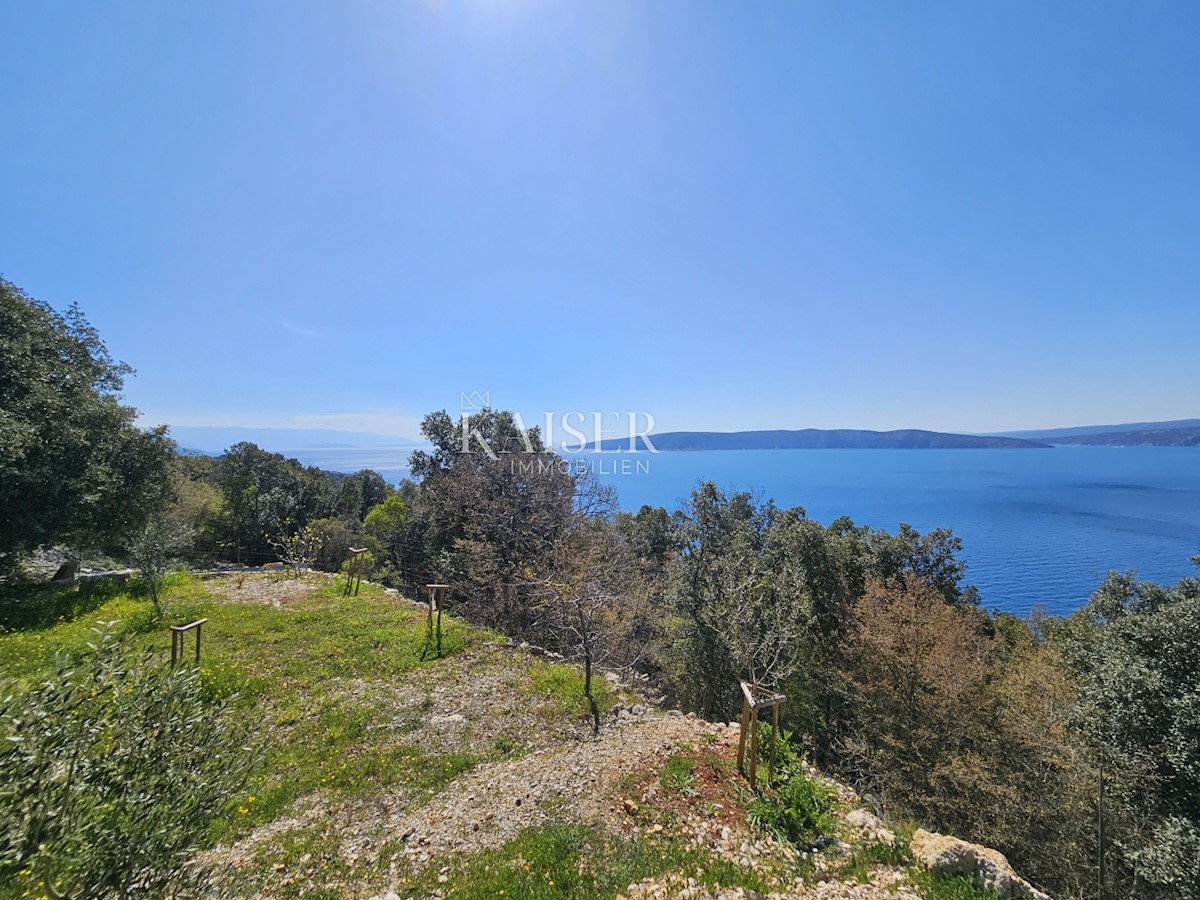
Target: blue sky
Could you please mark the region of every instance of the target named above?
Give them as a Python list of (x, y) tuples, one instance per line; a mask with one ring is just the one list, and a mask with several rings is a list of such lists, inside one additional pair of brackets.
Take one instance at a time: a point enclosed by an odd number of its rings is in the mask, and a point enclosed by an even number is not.
[(0, 273), (57, 308), (77, 300), (115, 353), (139, 370), (126, 395), (153, 422), (344, 428), (412, 436), (423, 412), (458, 406), (460, 391), (489, 391), (493, 403), (535, 417), (543, 411), (647, 410), (661, 430), (778, 427), (917, 427), (979, 431), (1195, 416), (1200, 376), (1200, 189), (1200, 6), (1177, 3), (960, 3), (404, 2), (22, 3), (1, 8)]

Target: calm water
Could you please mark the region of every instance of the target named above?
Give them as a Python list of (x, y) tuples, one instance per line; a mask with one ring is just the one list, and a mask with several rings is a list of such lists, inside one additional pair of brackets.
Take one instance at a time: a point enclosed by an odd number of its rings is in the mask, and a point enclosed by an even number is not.
[[(1187, 560), (1200, 550), (1200, 448), (1059, 448), (1048, 450), (783, 450), (662, 453), (637, 457), (650, 472), (613, 474), (614, 456), (584, 458), (603, 461), (602, 477), (617, 487), (622, 507), (635, 512), (643, 503), (677, 508), (699, 481), (707, 478), (730, 490), (751, 489), (783, 506), (803, 505), (810, 517), (825, 523), (846, 514), (859, 523), (893, 530), (904, 521), (923, 531), (938, 527), (950, 528), (963, 539), (968, 580), (978, 586), (985, 604), (1023, 615), (1039, 602), (1055, 613), (1067, 613), (1081, 606), (1109, 570), (1135, 569), (1142, 578), (1170, 583), (1197, 571)], [(346, 471), (369, 465), (395, 481), (404, 476), (407, 451), (313, 451), (305, 461)]]

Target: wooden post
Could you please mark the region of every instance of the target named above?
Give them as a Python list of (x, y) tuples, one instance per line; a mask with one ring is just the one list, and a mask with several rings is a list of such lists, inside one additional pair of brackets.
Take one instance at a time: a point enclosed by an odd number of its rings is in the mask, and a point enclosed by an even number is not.
[(749, 779), (752, 791), (756, 789), (756, 773), (758, 758), (758, 712), (756, 708), (752, 707), (751, 713), (750, 736), (750, 743), (751, 749), (749, 767)]
[[(742, 713), (738, 755), (738, 770), (746, 773), (752, 789), (756, 789), (756, 779), (759, 749), (758, 723), (760, 709), (770, 707), (772, 711), (772, 725), (769, 758), (769, 784), (774, 784), (776, 751), (779, 720), (779, 707), (785, 701), (786, 697), (762, 686), (741, 681), (740, 686), (743, 693), (743, 709)], [(750, 757), (748, 771), (745, 763), (747, 732), (749, 733)]]
[(343, 592), (345, 596), (349, 596), (353, 585), (353, 594), (357, 595), (361, 581), (362, 568), (359, 561), (361, 554), (366, 553), (368, 548), (359, 548), (349, 547), (348, 551), (349, 555), (346, 568), (346, 581)]
[(172, 646), (171, 667), (175, 666), (182, 655), (184, 643), (184, 634), (193, 629), (196, 635), (195, 646), (195, 663), (199, 666), (201, 655), (201, 627), (209, 620), (205, 618), (180, 626), (170, 626), (172, 638)]
[(775, 765), (778, 725), (779, 721), (779, 702), (772, 704), (772, 730), (769, 763), (769, 770), (768, 785), (774, 785), (775, 779)]
[(740, 734), (738, 756), (738, 770), (744, 772), (744, 765), (745, 749), (747, 734), (747, 730), (750, 718), (750, 701), (748, 697), (744, 695), (742, 713), (740, 723)]
[[(442, 654), (442, 610), (448, 585), (442, 584), (427, 584), (428, 596), (427, 629), (426, 643), (421, 656), (422, 660), (432, 645), (436, 644), (436, 654), (440, 658)], [(435, 632), (435, 613), (436, 615), (436, 635)]]

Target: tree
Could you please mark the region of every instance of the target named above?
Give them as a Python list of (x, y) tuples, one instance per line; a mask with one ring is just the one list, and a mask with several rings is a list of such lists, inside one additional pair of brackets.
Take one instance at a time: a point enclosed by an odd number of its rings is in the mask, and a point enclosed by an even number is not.
[(374, 507), (388, 499), (394, 492), (392, 487), (377, 471), (365, 469), (342, 478), (337, 485), (335, 502), (337, 514), (354, 525), (363, 522), (369, 511)]
[(801, 526), (803, 510), (780, 511), (773, 503), (757, 504), (748, 492), (726, 495), (709, 481), (696, 489), (676, 528), (676, 540), (683, 549), (673, 572), (669, 595), (683, 622), (677, 645), (679, 682), (677, 691), (695, 706), (712, 715), (731, 716), (739, 704), (738, 679), (775, 686), (794, 673), (805, 654), (813, 626), (811, 594), (801, 560), (790, 551)]
[(303, 570), (310, 568), (317, 559), (321, 551), (322, 539), (312, 526), (305, 526), (292, 531), (289, 523), (282, 523), (280, 531), (273, 536), (268, 535), (266, 539), (275, 550), (280, 560), (291, 567), (295, 577), (299, 579)]
[(843, 747), (844, 769), (893, 809), (970, 834), (972, 807), (964, 805), (963, 798), (976, 795), (987, 781), (986, 772), (976, 770), (977, 746), (987, 742), (995, 711), (985, 692), (992, 648), (985, 632), (986, 616), (976, 608), (949, 605), (939, 590), (913, 575), (890, 583), (872, 578), (863, 597), (855, 605), (847, 627), (847, 675), (854, 693), (853, 715)]
[(192, 527), (172, 515), (160, 513), (150, 519), (134, 536), (129, 546), (130, 556), (140, 571), (149, 593), (156, 618), (161, 618), (163, 611), (160, 594), (161, 582), (173, 563), (189, 546), (194, 533)]
[(1137, 580), (1135, 575), (1111, 573), (1081, 614), (1090, 627), (1072, 632), (1064, 644), (1081, 681), (1077, 725), (1087, 739), (1101, 770), (1096, 789), (1104, 788), (1104, 804), (1100, 812), (1108, 834), (1109, 886), (1114, 895), (1195, 900), (1200, 894), (1200, 704), (1200, 577), (1184, 578), (1174, 588)]
[(237, 552), (253, 561), (260, 561), (270, 555), (270, 546), (266, 536), (278, 533), (287, 522), (292, 528), (303, 527), (332, 511), (333, 489), (329, 479), (319, 468), (303, 466), (296, 460), (265, 451), (250, 442), (241, 442), (229, 448), (218, 463), (216, 479), (224, 499), (227, 521), (227, 540), (237, 548)]
[(433, 448), (412, 453), (409, 469), (421, 480), (413, 527), (421, 559), (417, 576), (451, 584), (451, 601), (482, 623), (520, 635), (532, 625), (533, 586), (525, 572), (543, 570), (555, 543), (566, 530), (577, 511), (592, 519), (612, 515), (613, 496), (586, 473), (577, 473), (567, 462), (543, 446), (538, 428), (521, 430), (511, 412), (485, 409), (456, 424), (445, 411), (427, 415), (421, 429)]
[(635, 638), (647, 616), (644, 593), (629, 551), (621, 534), (608, 523), (581, 518), (573, 528), (563, 535), (547, 559), (547, 570), (534, 575), (538, 586), (536, 605), (539, 628), (548, 631), (550, 640), (569, 654), (581, 659), (584, 669), (583, 693), (592, 715), (594, 736), (600, 732), (600, 711), (592, 690), (594, 670), (601, 663), (629, 669), (637, 662), (644, 647)]
[(412, 512), (409, 504), (400, 494), (392, 494), (370, 509), (365, 518), (362, 531), (368, 536), (376, 540), (386, 553), (388, 562), (398, 570), (403, 571), (410, 548), (410, 527), (412, 523)]
[(168, 464), (175, 450), (163, 427), (145, 431), (135, 425), (136, 410), (120, 403), (124, 380), (133, 370), (115, 361), (76, 305), (62, 315), (0, 277), (0, 510), (0, 567), (11, 567), (20, 555), (37, 547), (56, 543), (120, 542), (167, 502)]

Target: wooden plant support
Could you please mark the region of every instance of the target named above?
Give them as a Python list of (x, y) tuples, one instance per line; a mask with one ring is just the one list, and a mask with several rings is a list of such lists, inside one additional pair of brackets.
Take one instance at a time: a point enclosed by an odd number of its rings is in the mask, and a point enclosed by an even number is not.
[(358, 558), (369, 548), (348, 548), (350, 565), (346, 572), (346, 581), (343, 592), (344, 596), (357, 595), (361, 584), (362, 568)]
[[(439, 659), (442, 654), (442, 611), (448, 586), (444, 584), (428, 584), (428, 608), (427, 635), (425, 644), (420, 658), (424, 659), (431, 646), (436, 643), (436, 654)], [(435, 627), (435, 613), (436, 615), (436, 630)]]
[(756, 774), (758, 758), (758, 726), (759, 710), (770, 707), (772, 714), (772, 724), (769, 761), (768, 784), (774, 783), (775, 761), (780, 705), (786, 700), (786, 696), (762, 686), (740, 681), (743, 699), (738, 757), (738, 770), (744, 772), (745, 755), (748, 731), (750, 738), (750, 756), (748, 777), (752, 790), (756, 788)]
[(195, 630), (195, 663), (199, 666), (201, 651), (201, 626), (208, 622), (207, 617), (185, 625), (171, 626), (172, 645), (171, 666), (175, 667), (183, 654), (185, 635), (188, 631)]

